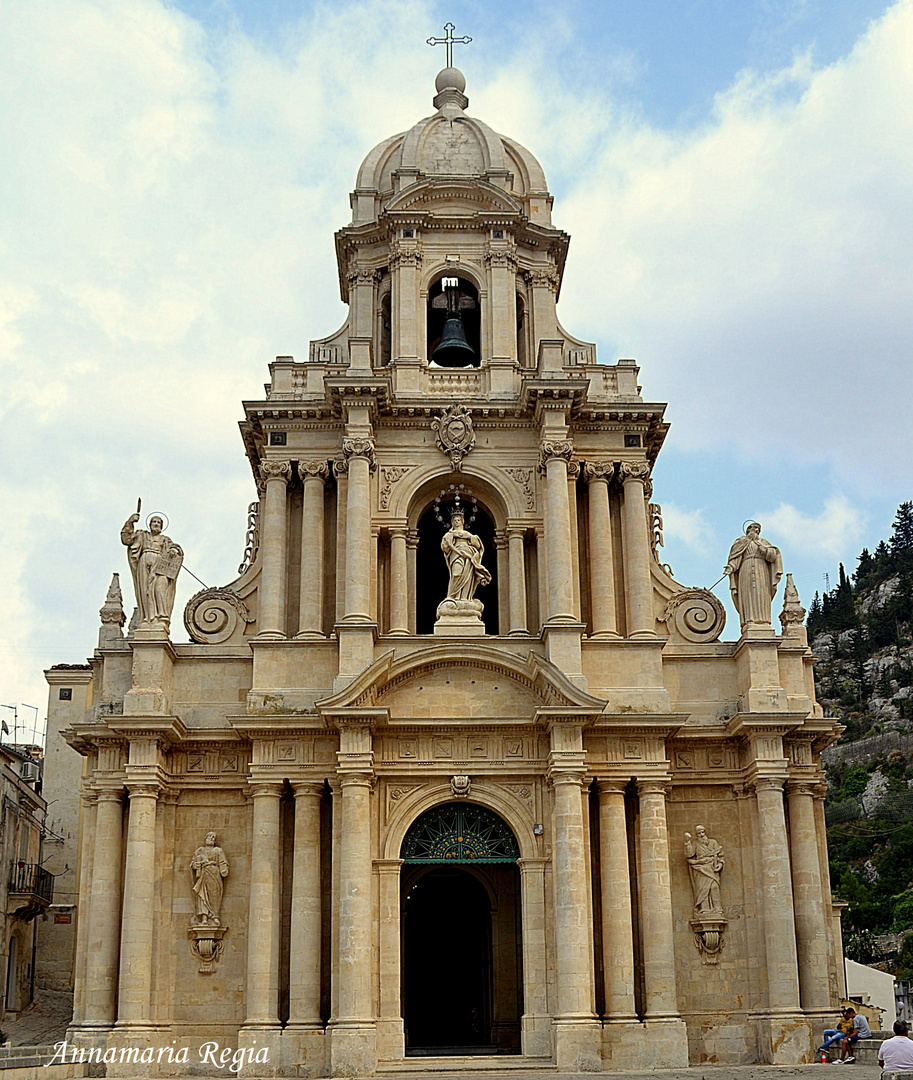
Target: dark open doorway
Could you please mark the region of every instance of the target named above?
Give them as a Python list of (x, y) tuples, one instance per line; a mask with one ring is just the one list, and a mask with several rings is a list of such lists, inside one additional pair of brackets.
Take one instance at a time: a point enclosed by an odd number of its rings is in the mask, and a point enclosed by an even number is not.
[[(416, 553), (416, 579), (418, 583), (416, 602), (416, 634), (432, 634), (438, 606), (447, 594), (449, 575), (446, 561), (441, 549), (441, 540), (448, 527), (437, 519), (432, 505), (420, 517), (418, 525), (418, 543)], [(477, 590), (474, 597), (484, 604), (483, 620), (486, 634), (498, 635), (499, 631), (498, 610), (497, 554), (494, 544), (494, 523), (485, 510), (478, 505), (475, 518), (467, 527), (480, 538), (484, 546), (483, 564), (492, 575), (491, 583)]]

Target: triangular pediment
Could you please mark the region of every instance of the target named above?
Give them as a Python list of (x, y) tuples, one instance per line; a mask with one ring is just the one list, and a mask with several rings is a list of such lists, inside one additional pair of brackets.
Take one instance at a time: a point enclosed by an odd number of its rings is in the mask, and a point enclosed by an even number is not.
[(591, 715), (602, 713), (607, 702), (584, 692), (551, 662), (531, 652), (524, 657), (486, 646), (462, 643), (436, 645), (397, 657), (393, 651), (386, 653), (339, 693), (316, 704), (322, 714), (332, 714), (342, 710), (389, 709), (392, 716), (403, 711), (398, 706), (409, 700), (411, 712), (418, 694), (425, 695), (430, 715), (443, 706), (443, 697), (448, 697), (447, 712), (465, 711), (466, 715), (491, 715), (492, 711), (531, 716), (539, 710), (572, 710)]

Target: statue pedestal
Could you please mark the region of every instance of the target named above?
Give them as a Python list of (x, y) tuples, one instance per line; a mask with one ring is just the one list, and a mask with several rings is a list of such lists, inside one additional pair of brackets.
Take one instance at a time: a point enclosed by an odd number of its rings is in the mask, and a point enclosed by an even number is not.
[(437, 618), (432, 632), (438, 636), (484, 636), (485, 628), (481, 616), (484, 606), (480, 600), (458, 600), (446, 599), (437, 607)]

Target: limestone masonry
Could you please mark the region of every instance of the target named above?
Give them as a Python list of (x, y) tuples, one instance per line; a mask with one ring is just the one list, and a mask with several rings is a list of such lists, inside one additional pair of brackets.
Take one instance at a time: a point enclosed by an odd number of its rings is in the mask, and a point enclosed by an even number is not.
[(514, 1056), (563, 1071), (670, 1068), (695, 1063), (805, 1063), (843, 991), (842, 947), (828, 882), (820, 753), (838, 733), (816, 704), (801, 602), (789, 581), (778, 635), (770, 618), (782, 571), (779, 549), (753, 524), (733, 543), (726, 569), (743, 626), (723, 642), (724, 608), (710, 591), (682, 586), (660, 560), (661, 518), (649, 475), (665, 438), (664, 405), (642, 399), (636, 362), (597, 363), (595, 347), (566, 333), (555, 314), (570, 237), (555, 226), (544, 171), (529, 151), (468, 115), (463, 74), (447, 67), (437, 76), (433, 115), (370, 151), (356, 177), (351, 222), (336, 233), (340, 291), (350, 313), (339, 331), (312, 343), (306, 362), (277, 357), (263, 398), (246, 401), (241, 429), (256, 488), (239, 578), (193, 596), (183, 614), (171, 611), (184, 552), (156, 517), (129, 516), (121, 533), (128, 563), (117, 568), (139, 611), (126, 635), (118, 582), (109, 593), (91, 669), (52, 670), (50, 723), (83, 758), (75, 929), (75, 1013), (67, 1044), (109, 1048), (107, 1076), (146, 1075), (141, 1048), (188, 1047), (155, 1067), (165, 1075), (190, 1070), (205, 1043), (234, 1048), (247, 1075), (369, 1075), (402, 1067), (410, 1056)]

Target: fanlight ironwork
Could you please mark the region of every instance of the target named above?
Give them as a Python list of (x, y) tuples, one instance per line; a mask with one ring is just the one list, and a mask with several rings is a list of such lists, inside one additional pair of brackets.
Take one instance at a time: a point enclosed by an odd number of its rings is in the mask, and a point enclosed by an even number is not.
[(422, 864), (442, 862), (513, 863), (520, 858), (519, 846), (511, 829), (503, 819), (487, 808), (469, 803), (450, 803), (431, 809), (420, 816), (410, 827), (402, 843), (400, 856), (406, 864)]

